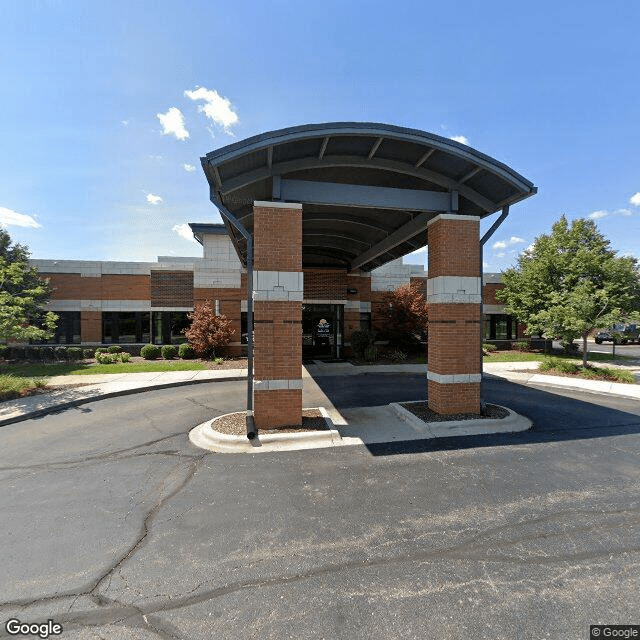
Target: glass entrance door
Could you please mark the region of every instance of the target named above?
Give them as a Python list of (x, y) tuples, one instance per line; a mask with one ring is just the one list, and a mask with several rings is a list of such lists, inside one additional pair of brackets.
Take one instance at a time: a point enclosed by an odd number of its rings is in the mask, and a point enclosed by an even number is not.
[(323, 304), (303, 304), (302, 315), (302, 334), (303, 357), (310, 358), (323, 358), (338, 359), (342, 356), (343, 334), (343, 305)]

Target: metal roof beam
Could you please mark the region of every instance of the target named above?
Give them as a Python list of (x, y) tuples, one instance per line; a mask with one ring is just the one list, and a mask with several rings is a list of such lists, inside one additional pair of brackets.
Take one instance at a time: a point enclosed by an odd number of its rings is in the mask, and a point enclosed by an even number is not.
[(418, 168), (435, 152), (435, 148), (431, 148), (415, 163), (414, 168)]
[(351, 270), (356, 269), (389, 251), (410, 239), (422, 231), (426, 230), (428, 220), (432, 217), (430, 214), (422, 213), (414, 218), (410, 221), (402, 226), (383, 240), (375, 244), (369, 249), (361, 254), (351, 262)]
[(372, 159), (384, 139), (383, 137), (379, 137), (374, 144), (371, 149), (368, 155), (368, 160)]
[(449, 190), (458, 190), (459, 194), (483, 209), (488, 213), (494, 213), (497, 209), (496, 203), (468, 187), (460, 184), (455, 180), (436, 172), (423, 168), (415, 168), (408, 164), (399, 161), (375, 158), (369, 160), (361, 156), (323, 156), (322, 159), (312, 157), (274, 163), (271, 170), (265, 167), (243, 173), (225, 181), (223, 189), (223, 196), (256, 182), (270, 178), (272, 174), (285, 175), (289, 172), (306, 169), (316, 169), (331, 166), (337, 166), (382, 169), (401, 174), (413, 176), (431, 182)]
[(461, 178), (457, 180), (460, 184), (464, 184), (467, 181), (473, 177), (482, 170), (482, 167), (476, 167), (470, 171), (465, 175)]
[(451, 197), (449, 193), (422, 190), (337, 183), (282, 179), (280, 185), (280, 198), (285, 201), (291, 201), (307, 204), (334, 205), (344, 207), (361, 207), (381, 209), (424, 211), (446, 211), (450, 209)]
[(318, 159), (322, 159), (326, 150), (330, 137), (328, 136), (323, 139), (323, 140), (320, 151), (318, 157)]

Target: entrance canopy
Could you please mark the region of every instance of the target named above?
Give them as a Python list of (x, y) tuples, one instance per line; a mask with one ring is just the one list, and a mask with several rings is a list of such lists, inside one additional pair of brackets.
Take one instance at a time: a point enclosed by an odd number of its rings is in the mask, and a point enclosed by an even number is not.
[[(201, 159), (210, 187), (212, 201), (232, 214), (249, 233), (253, 233), (253, 201), (274, 201), (303, 203), (302, 252), (303, 267), (335, 267), (368, 271), (428, 244), (427, 222), (441, 213), (485, 217), (536, 193), (537, 189), (532, 183), (505, 165), (463, 144), (423, 131), (376, 123), (339, 122), (298, 126), (261, 134), (213, 151)], [(246, 265), (246, 240), (224, 217), (227, 230), (242, 261)]]

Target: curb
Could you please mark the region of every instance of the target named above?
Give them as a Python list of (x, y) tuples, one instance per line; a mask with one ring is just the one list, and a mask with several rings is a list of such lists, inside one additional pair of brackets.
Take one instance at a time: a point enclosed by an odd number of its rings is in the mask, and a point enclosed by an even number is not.
[[(516, 413), (507, 407), (500, 406), (510, 413), (506, 418), (492, 419), (487, 418), (455, 421), (431, 422), (425, 422), (403, 407), (398, 403), (391, 403), (390, 406), (400, 418), (406, 422), (413, 428), (427, 438), (436, 438), (475, 435), (486, 435), (496, 433), (511, 433), (528, 430), (533, 427), (532, 421), (527, 418)], [(407, 402), (402, 404), (418, 404), (423, 401), (417, 402)]]
[(193, 428), (189, 433), (189, 439), (195, 446), (212, 452), (233, 454), (244, 453), (265, 453), (277, 451), (286, 451), (344, 446), (345, 444), (324, 407), (317, 407), (328, 426), (328, 431), (313, 431), (260, 435), (252, 441), (243, 436), (224, 434), (215, 430), (214, 426), (216, 421), (233, 414), (225, 414), (203, 423)]
[(163, 383), (147, 386), (103, 392), (89, 397), (65, 401), (18, 415), (5, 418), (0, 418), (0, 427), (24, 421), (60, 411), (105, 399), (113, 398), (123, 396), (149, 391), (190, 385), (219, 382), (240, 381), (246, 380), (246, 376), (229, 376), (227, 377), (190, 380), (185, 380)]

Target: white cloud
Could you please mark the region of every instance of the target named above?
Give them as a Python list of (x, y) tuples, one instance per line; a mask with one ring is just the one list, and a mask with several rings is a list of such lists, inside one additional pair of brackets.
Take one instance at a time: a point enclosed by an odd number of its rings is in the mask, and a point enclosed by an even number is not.
[(630, 210), (625, 208), (621, 208), (614, 211), (614, 214), (617, 214), (625, 216), (630, 216), (634, 213)]
[(163, 198), (157, 195), (156, 195), (149, 193), (146, 196), (147, 202), (148, 202), (153, 205), (156, 205), (163, 202)]
[(499, 241), (495, 242), (492, 246), (493, 249), (504, 249), (510, 246), (526, 242), (525, 240), (521, 238), (516, 236), (512, 236), (509, 240)]
[(588, 216), (588, 217), (595, 220), (604, 218), (610, 214), (607, 210), (598, 210), (593, 212)]
[(127, 126), (128, 126), (130, 121), (128, 120), (123, 120), (122, 119), (121, 124), (126, 127)]
[(193, 172), (197, 169), (196, 168), (195, 166), (188, 163), (185, 163), (183, 166), (186, 172)]
[(629, 202), (635, 206), (640, 206), (640, 191), (638, 192), (637, 192), (630, 198)]
[(158, 113), (156, 115), (163, 128), (163, 135), (174, 135), (179, 140), (185, 140), (189, 137), (189, 133), (186, 129), (183, 115), (179, 109), (175, 107), (170, 107), (166, 114)]
[(0, 226), (14, 226), (36, 228), (41, 228), (41, 226), (31, 215), (22, 214), (7, 208), (0, 206)]
[(175, 232), (182, 238), (193, 242), (197, 242), (194, 237), (191, 229), (187, 223), (185, 223), (178, 225), (174, 225), (171, 230)]
[(469, 142), (467, 137), (463, 135), (458, 135), (460, 136), (451, 136), (450, 139), (457, 142), (461, 143), (465, 145), (469, 145)]
[(237, 113), (234, 111), (230, 101), (226, 98), (220, 96), (216, 90), (209, 90), (204, 87), (199, 87), (192, 91), (187, 90), (183, 93), (193, 101), (203, 100), (206, 104), (198, 106), (198, 110), (203, 113), (216, 124), (222, 127), (227, 134), (232, 135), (231, 126), (235, 125), (239, 120)]

